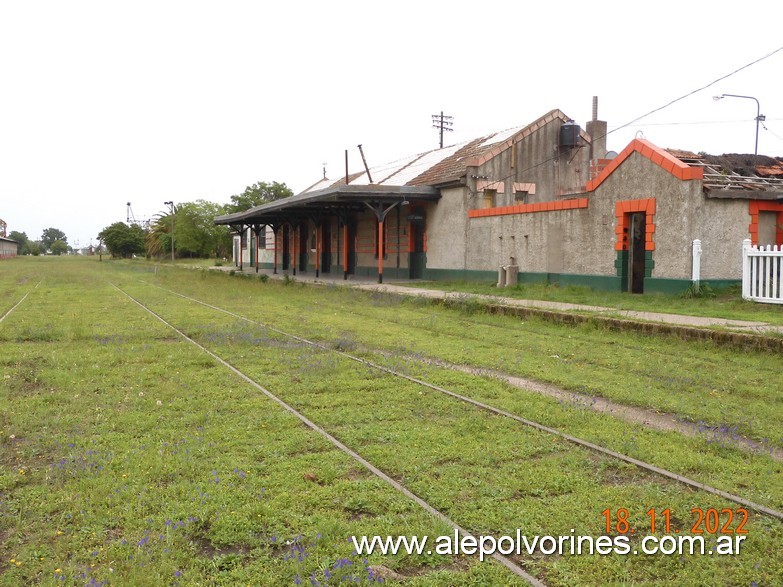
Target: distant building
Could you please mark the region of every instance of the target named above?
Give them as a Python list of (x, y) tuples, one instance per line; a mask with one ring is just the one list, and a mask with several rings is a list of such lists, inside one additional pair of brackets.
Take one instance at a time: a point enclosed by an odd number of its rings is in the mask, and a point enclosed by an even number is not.
[(0, 259), (10, 258), (17, 257), (18, 245), (16, 241), (0, 236)]

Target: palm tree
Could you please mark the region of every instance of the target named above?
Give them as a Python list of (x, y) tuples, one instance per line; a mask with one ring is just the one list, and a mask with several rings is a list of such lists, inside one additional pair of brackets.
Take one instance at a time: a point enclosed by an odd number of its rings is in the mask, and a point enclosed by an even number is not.
[(147, 255), (151, 257), (159, 257), (164, 255), (170, 250), (171, 238), (170, 232), (171, 230), (171, 217), (170, 213), (159, 213), (152, 218), (150, 222), (149, 230), (146, 237), (146, 243)]

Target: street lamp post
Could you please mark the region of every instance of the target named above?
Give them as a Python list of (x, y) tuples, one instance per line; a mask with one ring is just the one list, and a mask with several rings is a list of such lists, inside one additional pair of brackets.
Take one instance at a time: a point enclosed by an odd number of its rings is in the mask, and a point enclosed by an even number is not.
[(174, 217), (175, 209), (173, 201), (167, 201), (163, 204), (170, 207), (171, 221), (171, 257), (172, 263), (175, 259), (174, 238)]
[(726, 94), (722, 94), (719, 96), (713, 96), (713, 99), (717, 101), (726, 97), (734, 97), (739, 98), (750, 99), (755, 101), (757, 105), (756, 127), (755, 138), (755, 147), (754, 154), (758, 155), (758, 146), (759, 124), (765, 120), (765, 115), (760, 114), (760, 106), (759, 101), (755, 97), (742, 95)]

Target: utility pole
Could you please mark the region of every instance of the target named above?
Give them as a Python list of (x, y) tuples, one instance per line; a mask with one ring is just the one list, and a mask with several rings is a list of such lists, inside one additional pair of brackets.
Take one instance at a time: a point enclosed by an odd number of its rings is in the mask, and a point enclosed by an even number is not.
[(722, 99), (726, 97), (732, 97), (739, 98), (750, 99), (755, 101), (757, 106), (757, 115), (755, 118), (756, 123), (755, 142), (755, 147), (754, 154), (757, 155), (758, 153), (758, 145), (759, 127), (760, 123), (766, 120), (766, 116), (760, 113), (760, 104), (757, 98), (752, 96), (728, 94), (723, 94), (719, 96), (713, 96), (713, 99), (717, 101)]
[(170, 207), (171, 223), (171, 259), (173, 263), (175, 259), (174, 234), (174, 224), (175, 206), (173, 201), (167, 201), (163, 204)]
[(439, 129), (440, 133), (440, 148), (442, 149), (444, 145), (443, 138), (444, 131), (450, 132), (453, 131), (453, 121), (452, 123), (453, 117), (451, 116), (445, 116), (442, 110), (439, 115), (432, 115), (433, 123), (433, 128)]

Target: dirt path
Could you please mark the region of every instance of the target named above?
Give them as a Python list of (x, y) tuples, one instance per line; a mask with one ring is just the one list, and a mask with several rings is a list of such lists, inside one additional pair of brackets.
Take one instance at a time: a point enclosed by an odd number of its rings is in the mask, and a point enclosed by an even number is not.
[(468, 374), (495, 378), (503, 381), (515, 387), (550, 397), (601, 413), (605, 413), (627, 422), (641, 425), (655, 430), (679, 433), (690, 437), (699, 438), (755, 453), (767, 454), (776, 461), (783, 462), (783, 449), (760, 443), (738, 435), (730, 430), (683, 421), (672, 415), (643, 408), (619, 404), (597, 396), (589, 396), (573, 392), (548, 384), (488, 369), (454, 364), (436, 359), (426, 358), (421, 360), (426, 363)]

